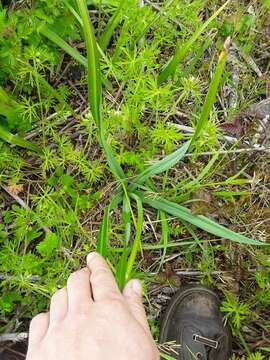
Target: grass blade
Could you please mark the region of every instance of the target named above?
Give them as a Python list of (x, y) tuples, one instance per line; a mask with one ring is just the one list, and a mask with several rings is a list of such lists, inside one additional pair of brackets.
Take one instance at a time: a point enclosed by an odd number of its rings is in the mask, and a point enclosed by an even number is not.
[[(39, 33), (46, 37), (58, 46), (73, 58), (79, 63), (87, 68), (88, 64), (87, 63), (87, 59), (82, 55), (74, 48), (71, 46), (58, 35), (53, 31), (46, 25), (43, 24), (43, 25), (39, 27)], [(101, 79), (106, 88), (110, 91), (112, 90), (112, 85), (110, 81), (101, 77)]]
[(216, 70), (210, 84), (209, 88), (201, 113), (200, 117), (196, 125), (195, 131), (193, 136), (192, 143), (198, 138), (204, 129), (209, 117), (210, 112), (215, 101), (219, 85), (224, 71), (229, 45), (229, 40), (225, 40), (224, 49), (221, 53), (218, 62)]
[(5, 90), (4, 88), (0, 86), (0, 115), (3, 115), (7, 120), (8, 124), (12, 126), (14, 124), (18, 123), (18, 120), (20, 120), (20, 104), (13, 99)]
[(99, 252), (102, 256), (106, 257), (107, 255), (108, 246), (109, 242), (109, 233), (110, 221), (109, 217), (110, 215), (110, 211), (117, 207), (122, 200), (123, 199), (122, 194), (118, 194), (118, 195), (114, 197), (104, 211), (101, 227), (98, 235), (97, 252)]
[(194, 180), (192, 180), (185, 185), (184, 184), (184, 188), (185, 190), (194, 191), (207, 176), (209, 177), (211, 174), (211, 172), (210, 172), (212, 168), (216, 162), (223, 148), (223, 145), (212, 157), (205, 167), (203, 169), (196, 177)]
[(124, 4), (124, 1), (122, 0), (119, 5), (114, 14), (110, 19), (105, 30), (102, 34), (99, 40), (99, 44), (100, 46), (103, 51), (107, 48), (109, 44), (113, 34), (116, 28), (120, 22), (122, 14), (121, 15), (121, 10)]
[(16, 145), (30, 150), (35, 152), (39, 154), (42, 154), (42, 149), (38, 146), (35, 144), (16, 135), (14, 135), (5, 129), (1, 126), (0, 127), (0, 139), (12, 145)]
[(165, 171), (171, 168), (172, 167), (179, 161), (183, 158), (187, 151), (191, 143), (191, 141), (187, 141), (181, 148), (177, 150), (173, 153), (167, 156), (163, 159), (148, 167), (140, 174), (133, 180), (129, 187), (129, 190), (134, 191), (137, 186), (144, 183), (146, 180), (153, 176), (157, 174)]
[(63, 1), (69, 10), (76, 19), (81, 26), (82, 26), (82, 20), (76, 10), (69, 4), (68, 0), (63, 0)]
[[(193, 72), (196, 66), (199, 62), (203, 61), (204, 57), (204, 54), (213, 42), (213, 37), (210, 37), (206, 39), (206, 40), (202, 42), (197, 50), (197, 52), (193, 58), (192, 58), (187, 67), (184, 68), (183, 71), (182, 77), (184, 78), (188, 78)], [(179, 80), (176, 85), (178, 87), (181, 81), (181, 80)]]
[(141, 245), (141, 237), (143, 226), (143, 208), (141, 199), (136, 195), (131, 193), (131, 197), (136, 201), (137, 205), (137, 211), (138, 215), (137, 220), (137, 224), (134, 242), (133, 243), (130, 256), (129, 257), (127, 265), (126, 272), (125, 280), (128, 281), (130, 278), (135, 261), (138, 251)]
[(161, 359), (168, 360), (176, 360), (176, 358), (169, 355), (163, 352), (160, 352)]
[(125, 175), (121, 167), (113, 155), (111, 149), (107, 143), (105, 139), (103, 122), (102, 115), (102, 93), (101, 78), (99, 57), (97, 49), (97, 45), (95, 37), (89, 15), (87, 6), (85, 0), (77, 0), (77, 3), (82, 21), (83, 25), (83, 29), (85, 40), (87, 52), (88, 84), (88, 99), (91, 111), (97, 127), (99, 131), (100, 140), (107, 158), (108, 164), (115, 176), (119, 179), (124, 179)]
[(124, 288), (126, 271), (128, 259), (129, 249), (129, 245), (131, 233), (131, 216), (129, 204), (126, 197), (124, 197), (123, 200), (123, 209), (122, 214), (125, 231), (124, 239), (123, 252), (120, 258), (117, 268), (116, 276), (119, 287), (121, 291)]
[(158, 84), (160, 84), (168, 79), (168, 77), (174, 74), (176, 70), (177, 67), (186, 55), (188, 51), (192, 48), (193, 45), (204, 31), (215, 18), (223, 11), (225, 7), (229, 4), (230, 0), (228, 0), (198, 29), (197, 30), (185, 44), (181, 45), (179, 44), (176, 49), (175, 55), (173, 57), (161, 72), (158, 77)]
[(77, 0), (77, 4), (79, 9), (79, 13), (82, 20), (84, 36), (86, 45), (87, 53), (88, 80), (88, 97), (91, 110), (93, 116), (97, 126), (100, 130), (101, 116), (101, 108), (102, 94), (101, 79), (99, 57), (97, 49), (97, 46), (92, 26), (88, 12), (87, 6), (85, 0)]
[(71, 46), (58, 35), (53, 31), (46, 25), (43, 25), (39, 27), (39, 33), (41, 34), (50, 40), (58, 46), (73, 58), (78, 61), (78, 63), (82, 64), (83, 66), (87, 67), (87, 59), (83, 56), (75, 49)]
[[(6, 118), (7, 122), (11, 127), (18, 123), (21, 119), (20, 110), (21, 112), (20, 104), (13, 99), (5, 90), (4, 88), (0, 86), (0, 115), (2, 115)], [(33, 151), (40, 154), (42, 153), (42, 149), (38, 146), (31, 142), (23, 138), (13, 134), (8, 130), (4, 127), (0, 125), (0, 139), (12, 145), (16, 145)]]
[[(104, 136), (103, 130), (101, 130), (100, 136), (102, 145), (109, 165), (112, 172), (118, 179), (125, 179), (126, 176), (125, 175), (121, 167), (117, 161), (112, 153), (111, 149), (107, 143)], [(102, 123), (101, 126), (103, 126)]]
[(163, 265), (167, 250), (167, 248), (169, 240), (169, 227), (168, 222), (167, 215), (164, 211), (160, 210), (159, 213), (160, 214), (161, 226), (162, 233), (161, 234), (161, 243), (163, 247), (163, 251), (159, 266), (158, 271), (159, 272)]
[(107, 206), (104, 211), (104, 213), (100, 230), (98, 235), (97, 252), (104, 257), (108, 256), (107, 255), (107, 251), (109, 240), (109, 230), (110, 222), (109, 218), (110, 206)]
[(247, 238), (246, 236), (239, 234), (213, 221), (202, 215), (196, 215), (192, 214), (191, 210), (182, 206), (161, 198), (153, 199), (147, 196), (142, 193), (136, 192), (136, 194), (140, 196), (143, 202), (147, 204), (156, 209), (161, 210), (181, 219), (196, 226), (201, 229), (214, 235), (219, 237), (228, 239), (234, 242), (250, 245), (266, 245), (259, 241)]

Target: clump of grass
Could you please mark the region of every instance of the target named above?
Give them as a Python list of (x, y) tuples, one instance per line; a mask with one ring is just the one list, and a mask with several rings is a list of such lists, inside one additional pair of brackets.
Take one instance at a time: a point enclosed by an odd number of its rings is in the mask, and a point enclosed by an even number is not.
[[(187, 208), (158, 197), (154, 194), (149, 195), (148, 193), (136, 192), (136, 188), (145, 184), (148, 179), (157, 174), (168, 170), (182, 158), (190, 147), (190, 146), (201, 134), (206, 124), (212, 107), (215, 101), (217, 90), (224, 70), (226, 57), (228, 46), (228, 42), (225, 43), (224, 50), (221, 54), (202, 109), (201, 116), (197, 124), (194, 135), (191, 142), (186, 142), (180, 149), (153, 165), (147, 168), (126, 186), (127, 182), (123, 171), (114, 156), (105, 139), (102, 115), (102, 96), (100, 66), (96, 40), (94, 34), (89, 17), (85, 0), (77, 0), (80, 15), (86, 42), (88, 65), (88, 88), (89, 104), (99, 132), (100, 140), (107, 158), (108, 164), (114, 175), (118, 178), (121, 189), (118, 196), (117, 203), (124, 200), (126, 209), (126, 200), (129, 205), (134, 198), (136, 200), (138, 220), (133, 219), (135, 230), (135, 236), (131, 251), (128, 258), (126, 252), (126, 247), (124, 257), (127, 264), (122, 264), (117, 273), (119, 283), (121, 287), (124, 285), (123, 280), (127, 281), (131, 276), (137, 253), (140, 247), (142, 228), (143, 203), (147, 204), (166, 214), (170, 214), (190, 223), (214, 235), (237, 242), (250, 245), (263, 245), (258, 241), (249, 239), (222, 226), (203, 216), (194, 215)], [(97, 247), (100, 253), (104, 256), (108, 256), (109, 236), (109, 214), (111, 206), (106, 208), (103, 219)], [(193, 37), (187, 45), (185, 51), (176, 57), (178, 63), (183, 57), (205, 28), (222, 10), (228, 3), (227, 1), (219, 11), (215, 13)], [(130, 236), (130, 217), (125, 224)], [(170, 65), (165, 72), (171, 75)], [(173, 68), (177, 67), (174, 60), (173, 64)], [(159, 81), (164, 80), (162, 76)]]

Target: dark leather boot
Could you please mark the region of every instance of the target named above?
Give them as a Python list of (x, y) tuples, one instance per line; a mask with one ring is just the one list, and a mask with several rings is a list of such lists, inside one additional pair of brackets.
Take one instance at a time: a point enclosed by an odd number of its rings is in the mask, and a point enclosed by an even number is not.
[(184, 288), (177, 292), (169, 304), (163, 317), (161, 327), (160, 343), (174, 342), (179, 346), (175, 348), (178, 354), (172, 351), (170, 355), (179, 360), (229, 360), (231, 353), (231, 335), (228, 327), (223, 324), (222, 314), (219, 309), (219, 300), (216, 294), (211, 290), (199, 285), (191, 285)]

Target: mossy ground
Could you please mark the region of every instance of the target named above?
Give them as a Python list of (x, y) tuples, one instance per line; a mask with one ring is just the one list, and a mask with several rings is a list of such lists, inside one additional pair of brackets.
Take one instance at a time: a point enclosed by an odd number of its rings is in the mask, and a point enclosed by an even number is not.
[[(147, 0), (141, 8), (136, 0), (128, 0), (121, 10), (121, 20), (101, 61), (102, 75), (113, 84), (109, 90), (104, 88), (104, 112), (106, 137), (127, 176), (132, 177), (149, 164), (176, 149), (189, 137), (194, 128), (224, 41), (229, 35), (232, 40), (227, 64), (216, 102), (203, 137), (199, 138), (190, 154), (170, 170), (152, 179), (156, 192), (177, 203), (185, 203), (194, 213), (205, 215), (234, 230), (266, 243), (270, 242), (269, 177), (270, 156), (267, 118), (256, 112), (248, 111), (249, 107), (269, 97), (269, 49), (270, 19), (266, 1), (232, 1), (203, 34), (177, 68), (175, 78), (159, 87), (154, 76), (174, 52), (177, 41), (183, 42), (191, 36), (197, 27), (222, 5), (222, 1), (204, 1), (168, 0), (157, 4)], [(0, 16), (0, 84), (18, 104), (17, 118), (2, 110), (0, 117), (1, 123), (46, 149), (42, 158), (26, 150), (0, 142), (0, 175), (0, 232), (1, 250), (0, 259), (1, 293), (0, 297), (1, 331), (10, 333), (25, 331), (32, 316), (47, 308), (51, 294), (64, 284), (71, 271), (84, 265), (87, 253), (95, 248), (104, 208), (117, 185), (107, 166), (87, 104), (87, 83), (85, 69), (38, 32), (40, 23), (47, 23), (63, 38), (85, 55), (85, 51), (78, 25), (67, 7), (55, 0), (34, 2), (22, 1), (2, 5)], [(234, 359), (268, 359), (270, 351), (270, 261), (268, 247), (257, 248), (219, 239), (173, 218), (169, 218), (170, 236), (165, 256), (162, 249), (161, 222), (152, 209), (145, 208), (142, 247), (134, 274), (145, 281), (146, 303), (153, 333), (158, 338), (158, 319), (163, 307), (179, 285), (198, 282), (215, 287), (223, 300), (222, 307), (234, 335)], [(89, 7), (97, 38), (103, 33), (109, 18), (116, 10), (117, 1), (94, 2)], [(115, 210), (109, 239), (117, 259), (123, 239), (122, 212)], [(59, 103), (37, 75), (42, 75), (74, 110), (76, 114), (68, 114), (67, 106)], [(223, 135), (236, 138), (237, 144), (233, 146)], [(212, 160), (212, 166), (204, 170)]]

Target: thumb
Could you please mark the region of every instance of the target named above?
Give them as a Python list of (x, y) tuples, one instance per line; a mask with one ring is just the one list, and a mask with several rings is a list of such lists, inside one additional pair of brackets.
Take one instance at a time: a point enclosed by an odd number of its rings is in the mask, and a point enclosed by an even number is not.
[(130, 280), (126, 285), (123, 291), (123, 295), (125, 299), (129, 306), (131, 313), (144, 329), (148, 334), (150, 332), (144, 307), (142, 303), (141, 296), (142, 298), (142, 289), (141, 284), (139, 280)]

